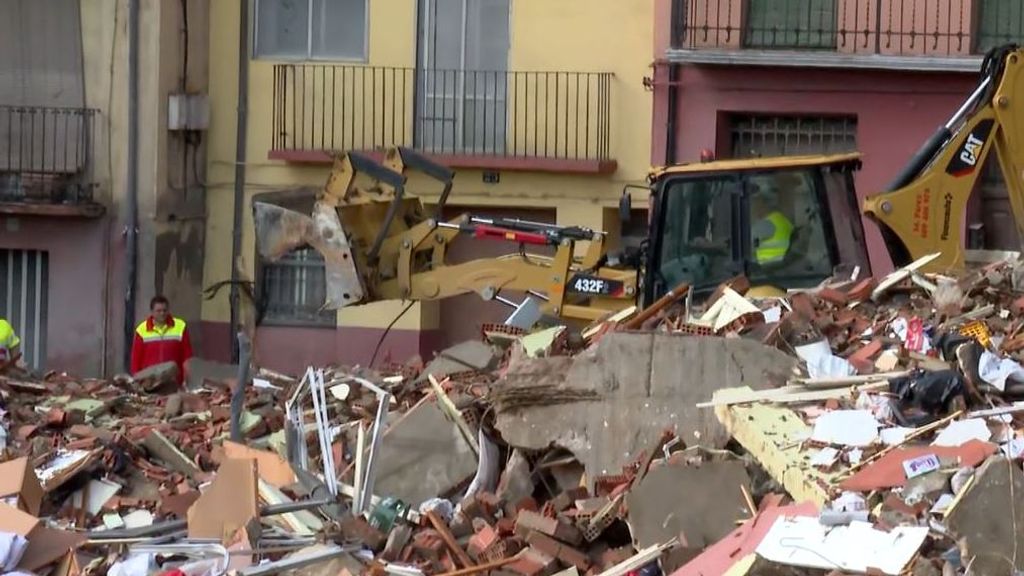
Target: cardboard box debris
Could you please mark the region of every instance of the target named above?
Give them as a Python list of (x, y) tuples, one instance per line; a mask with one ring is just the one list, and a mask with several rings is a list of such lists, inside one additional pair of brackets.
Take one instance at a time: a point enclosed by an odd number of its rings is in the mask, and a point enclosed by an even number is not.
[(28, 458), (22, 457), (0, 464), (0, 499), (7, 501), (13, 500), (18, 508), (35, 516), (39, 515), (44, 493), (43, 488), (38, 479), (33, 468), (29, 463)]
[(229, 458), (223, 462), (209, 487), (189, 509), (187, 514), (189, 538), (227, 541), (240, 529), (245, 528), (251, 536), (258, 536), (260, 511), (258, 496), (258, 480), (257, 461), (253, 459), (239, 459)]

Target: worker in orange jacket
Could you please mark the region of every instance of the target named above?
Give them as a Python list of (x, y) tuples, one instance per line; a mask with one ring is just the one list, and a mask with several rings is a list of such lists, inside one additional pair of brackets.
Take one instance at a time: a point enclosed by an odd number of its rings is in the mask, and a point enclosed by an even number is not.
[(178, 367), (178, 384), (182, 384), (186, 378), (188, 366), (193, 354), (188, 330), (185, 321), (170, 314), (168, 298), (159, 295), (152, 298), (150, 305), (151, 315), (137, 326), (133, 343), (130, 368), (132, 375), (151, 366), (173, 361)]

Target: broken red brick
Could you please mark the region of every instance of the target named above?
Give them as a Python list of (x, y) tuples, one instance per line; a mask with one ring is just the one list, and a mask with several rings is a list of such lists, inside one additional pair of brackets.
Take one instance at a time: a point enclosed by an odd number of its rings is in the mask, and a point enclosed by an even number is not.
[(826, 287), (821, 289), (816, 293), (819, 298), (834, 305), (842, 306), (848, 303), (848, 296), (836, 289)]
[(468, 545), (468, 552), (472, 557), (477, 558), (484, 552), (500, 540), (500, 537), (496, 530), (485, 522), (481, 528), (470, 539)]
[(805, 320), (809, 320), (815, 317), (815, 309), (814, 304), (810, 296), (804, 292), (798, 292), (790, 295), (789, 301), (793, 309), (793, 312), (804, 318)]
[(868, 374), (874, 372), (874, 357), (880, 353), (884, 345), (882, 339), (874, 339), (868, 344), (862, 347), (855, 352), (847, 359), (857, 370), (861, 374)]
[(517, 559), (504, 567), (506, 570), (522, 576), (547, 576), (554, 573), (557, 568), (556, 560), (552, 557), (534, 549), (529, 548), (519, 555)]
[(432, 561), (439, 561), (445, 549), (444, 542), (438, 533), (432, 529), (426, 529), (417, 532), (414, 536), (410, 547), (419, 555)]
[(167, 496), (161, 499), (159, 510), (162, 514), (172, 515), (178, 518), (185, 519), (187, 515), (188, 508), (199, 498), (200, 493), (194, 490), (183, 494), (176, 494)]
[(845, 293), (849, 301), (863, 301), (868, 299), (876, 286), (875, 278), (869, 277), (859, 281)]
[(561, 512), (571, 507), (576, 500), (588, 498), (587, 489), (578, 487), (561, 493), (550, 501), (553, 507), (556, 512)]
[(528, 496), (515, 503), (514, 508), (517, 513), (524, 510), (529, 511), (535, 512), (539, 512), (540, 508), (537, 502), (533, 497)]
[(211, 420), (213, 422), (222, 422), (230, 419), (230, 411), (229, 407), (225, 406), (210, 406)]
[(58, 408), (51, 408), (47, 414), (47, 425), (55, 427), (62, 427), (66, 424), (67, 415), (64, 411)]
[(571, 544), (579, 544), (582, 540), (582, 534), (575, 526), (557, 519), (548, 518), (534, 512), (524, 510), (519, 513), (516, 520), (515, 533), (524, 539), (532, 531), (540, 532)]
[(377, 551), (382, 550), (386, 542), (386, 535), (372, 526), (363, 517), (353, 517), (344, 519), (341, 523), (340, 527), (343, 535), (347, 538), (360, 541), (365, 545), (372, 550)]
[(96, 447), (98, 439), (94, 437), (90, 438), (85, 438), (66, 443), (65, 448), (69, 450), (88, 450)]
[(517, 538), (507, 538), (498, 541), (480, 555), (480, 559), (481, 563), (488, 563), (507, 558), (519, 552), (524, 546), (523, 542)]
[(501, 508), (501, 499), (493, 493), (487, 492), (479, 492), (474, 496), (474, 500), (480, 504), (485, 514), (492, 516)]
[(498, 520), (495, 526), (495, 528), (501, 536), (509, 536), (513, 534), (515, 530), (515, 520), (511, 518), (506, 517)]
[(554, 557), (564, 563), (575, 566), (582, 571), (589, 569), (591, 562), (588, 556), (584, 553), (566, 544), (538, 532), (532, 532), (526, 536), (527, 544), (532, 548), (540, 551), (547, 555)]
[(556, 514), (553, 503), (549, 500), (542, 505), (540, 512), (544, 517), (555, 518)]
[(594, 484), (595, 495), (600, 496), (607, 496), (613, 492), (619, 485), (628, 484), (632, 481), (631, 475), (621, 474), (615, 475), (606, 475), (595, 477)]
[(531, 531), (538, 531), (546, 534), (553, 535), (557, 530), (558, 521), (553, 518), (547, 518), (538, 513), (525, 510), (519, 512), (516, 518), (515, 533), (524, 538)]

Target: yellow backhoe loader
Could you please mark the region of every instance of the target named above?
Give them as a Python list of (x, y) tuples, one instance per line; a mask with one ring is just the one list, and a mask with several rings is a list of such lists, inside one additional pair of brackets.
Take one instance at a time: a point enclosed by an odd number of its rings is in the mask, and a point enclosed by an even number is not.
[[(853, 175), (861, 164), (859, 154), (726, 160), (653, 169), (649, 176), (652, 212), (645, 248), (636, 253), (608, 253), (605, 232), (510, 219), (487, 219), (466, 214), (446, 220), (443, 216), (455, 173), (409, 148), (389, 149), (382, 163), (354, 151), (337, 158), (311, 217), (267, 203), (253, 203), (258, 246), (261, 256), (273, 260), (302, 245), (312, 246), (324, 256), (327, 270), (327, 309), (389, 299), (432, 300), (473, 292), (517, 307), (509, 322), (525, 327), (545, 315), (586, 322), (638, 303), (645, 306), (684, 282), (698, 298), (729, 278), (744, 274), (752, 285), (780, 290), (816, 286), (843, 267), (870, 272)], [(965, 264), (962, 222), (968, 200), (988, 154), (994, 149), (1007, 182), (1017, 227), (1024, 225), (1024, 148), (1024, 108), (1013, 100), (1022, 83), (1022, 51), (1009, 45), (986, 56), (979, 85), (952, 118), (927, 142), (885, 193), (866, 198), (862, 211), (879, 225), (897, 267), (931, 253), (942, 252), (928, 270), (954, 269)], [(453, 241), (495, 241), (518, 243), (519, 250), (506, 256), (452, 264), (445, 258)], [(406, 192), (407, 172), (419, 170), (443, 185), (430, 214), (419, 197)], [(553, 247), (553, 257), (527, 253), (525, 246)], [(577, 242), (588, 243), (582, 256), (575, 255)], [(625, 193), (620, 208), (625, 212), (632, 202)], [(524, 296), (519, 302), (507, 298), (512, 292)]]

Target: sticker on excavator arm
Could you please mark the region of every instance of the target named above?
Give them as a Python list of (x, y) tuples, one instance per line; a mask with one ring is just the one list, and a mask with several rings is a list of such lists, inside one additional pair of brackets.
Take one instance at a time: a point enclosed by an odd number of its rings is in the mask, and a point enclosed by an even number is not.
[(990, 136), (994, 123), (993, 119), (986, 119), (980, 121), (968, 135), (957, 153), (950, 161), (945, 172), (955, 177), (962, 177), (972, 174), (976, 169), (981, 152)]
[(624, 283), (620, 281), (606, 279), (595, 276), (580, 274), (576, 274), (570, 280), (567, 286), (567, 292), (570, 294), (578, 294), (596, 296), (621, 296), (624, 292)]

